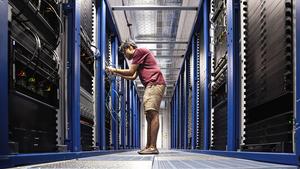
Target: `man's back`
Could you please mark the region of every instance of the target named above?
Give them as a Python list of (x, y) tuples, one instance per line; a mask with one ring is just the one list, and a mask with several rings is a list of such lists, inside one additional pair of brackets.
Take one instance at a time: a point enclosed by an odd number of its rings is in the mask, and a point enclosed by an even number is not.
[(149, 50), (145, 48), (137, 48), (134, 53), (133, 56), (132, 64), (139, 64), (139, 70), (138, 68), (139, 77), (144, 86), (151, 85), (164, 85), (166, 84), (163, 76), (158, 66), (154, 56), (152, 52)]

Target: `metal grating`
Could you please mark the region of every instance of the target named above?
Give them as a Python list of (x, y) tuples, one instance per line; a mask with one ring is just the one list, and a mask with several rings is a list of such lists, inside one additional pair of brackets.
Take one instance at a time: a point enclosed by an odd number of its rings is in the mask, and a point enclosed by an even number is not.
[(294, 166), (284, 165), (268, 163), (254, 161), (241, 159), (224, 157), (211, 155), (191, 153), (174, 151), (167, 151), (163, 154), (160, 154), (154, 158), (153, 169), (180, 169), (185, 168), (204, 169), (208, 168), (213, 169), (219, 168), (234, 169), (290, 169), (295, 169), (298, 167)]
[(184, 169), (188, 168), (201, 169), (208, 169), (206, 168), (215, 169), (219, 168), (234, 169), (296, 169), (296, 166), (284, 165), (269, 163), (260, 162), (248, 160), (233, 158), (224, 157), (212, 155), (185, 152), (166, 150), (161, 150), (160, 155), (144, 155), (146, 156), (137, 155), (136, 151), (126, 152), (107, 155), (97, 156), (84, 158), (75, 160), (71, 160), (60, 162), (51, 163), (40, 165), (28, 166), (23, 168), (85, 168), (97, 168), (132, 169), (136, 168), (163, 169)]

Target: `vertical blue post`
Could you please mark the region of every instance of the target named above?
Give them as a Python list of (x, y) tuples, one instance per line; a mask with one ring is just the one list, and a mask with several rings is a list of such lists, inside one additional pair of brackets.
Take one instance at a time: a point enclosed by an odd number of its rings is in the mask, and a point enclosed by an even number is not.
[(131, 97), (131, 103), (130, 101), (131, 107), (131, 131), (130, 129), (131, 133), (131, 148), (135, 147), (134, 146), (134, 138), (133, 140), (135, 132), (134, 131), (134, 112), (135, 114), (134, 110), (135, 112), (134, 107), (135, 109), (134, 104), (134, 90), (132, 81), (130, 82), (131, 84), (131, 95), (130, 99)]
[(135, 148), (137, 148), (137, 144), (138, 132), (138, 123), (137, 118), (138, 118), (137, 103), (137, 99), (138, 101), (137, 96), (137, 91), (135, 87), (135, 101), (134, 99), (135, 105), (135, 139), (134, 137), (135, 141)]
[(170, 103), (170, 115), (171, 121), (170, 122), (170, 126), (169, 126), (171, 130), (171, 138), (170, 136), (171, 140), (170, 138), (171, 144), (171, 150), (173, 147), (173, 96)]
[(132, 128), (132, 122), (133, 124), (132, 119), (133, 114), (132, 105), (132, 99), (133, 101), (132, 96), (132, 85), (131, 83), (133, 82), (129, 81), (129, 89), (130, 87), (129, 92), (129, 96), (130, 94), (129, 101), (130, 99), (129, 104), (129, 120), (130, 118), (129, 125), (129, 134), (128, 132), (129, 140), (129, 148), (132, 148), (132, 139), (133, 135)]
[(210, 125), (211, 125), (210, 121), (211, 117), (210, 104), (210, 86), (209, 88), (210, 80), (210, 75), (211, 77), (210, 68), (211, 66), (210, 61), (211, 61), (209, 49), (209, 11), (209, 2), (208, 0), (204, 0), (204, 4), (203, 12), (204, 20), (203, 18), (204, 24), (203, 23), (204, 29), (204, 57), (206, 77), (204, 83), (205, 86), (204, 91), (204, 150), (208, 150), (210, 146), (210, 142), (211, 130)]
[(107, 33), (106, 26), (106, 5), (105, 0), (101, 0), (101, 8), (102, 6), (101, 12), (101, 16), (100, 21), (101, 19), (101, 26), (100, 24), (101, 30), (101, 34), (100, 32), (101, 40), (101, 49), (100, 47), (101, 55), (101, 64), (102, 64), (101, 69), (103, 77), (101, 84), (101, 105), (100, 103), (101, 109), (101, 117), (100, 115), (101, 121), (101, 146), (104, 151), (107, 147), (106, 146), (106, 138), (105, 119), (105, 85), (104, 81), (105, 75), (105, 59), (107, 51), (106, 36), (106, 31)]
[[(122, 144), (124, 150), (125, 146), (125, 141), (126, 125), (126, 110), (125, 112), (126, 106), (126, 102), (125, 97), (126, 99), (125, 84), (125, 79), (122, 79), (121, 82), (121, 89), (122, 93), (121, 100), (121, 146)], [(124, 60), (124, 65), (123, 65), (124, 67), (122, 68), (125, 68), (125, 64), (126, 64)]]
[(136, 126), (135, 124), (136, 128), (136, 139), (135, 137), (136, 143), (136, 148), (140, 147), (139, 146), (138, 144), (139, 136), (139, 118), (138, 103), (138, 97), (137, 90), (135, 87), (136, 91)]
[[(185, 144), (185, 131), (186, 127), (185, 120), (185, 111), (186, 103), (184, 99), (185, 99), (184, 90), (184, 75), (185, 71), (184, 68), (185, 68), (183, 65), (182, 70), (181, 77), (180, 82), (181, 80), (180, 94), (181, 92), (180, 97), (181, 102), (180, 105), (181, 107), (180, 112), (181, 128), (180, 126), (181, 134), (180, 138), (181, 142), (181, 146), (180, 147), (181, 149), (184, 148)], [(183, 64), (185, 64), (184, 62)]]
[(295, 104), (296, 109), (295, 116), (296, 114), (295, 125), (296, 123), (295, 130), (295, 152), (298, 158), (297, 157), (298, 161), (299, 164), (300, 152), (300, 2), (298, 1), (293, 1), (297, 4), (295, 4), (296, 11), (295, 9), (296, 15), (296, 20), (295, 18), (296, 26), (296, 30), (294, 31), (296, 35), (296, 54), (295, 58), (296, 60), (295, 64), (296, 68), (296, 91), (296, 106)]
[(132, 144), (131, 138), (132, 136), (132, 129), (131, 131), (132, 127), (131, 125), (132, 123), (132, 92), (131, 83), (132, 82), (128, 81), (128, 95), (129, 93), (128, 102), (128, 127), (127, 138), (128, 136), (127, 140), (128, 138), (128, 147), (131, 148)]
[(197, 107), (198, 103), (197, 92), (197, 71), (196, 67), (198, 66), (197, 63), (197, 49), (195, 35), (193, 35), (192, 38), (192, 48), (193, 66), (194, 70), (193, 71), (193, 76), (192, 95), (192, 144), (191, 149), (196, 149), (196, 145), (197, 139), (196, 141), (197, 135), (196, 131), (197, 127)]
[(173, 99), (173, 115), (172, 113), (173, 121), (173, 127), (172, 125), (173, 132), (173, 136), (172, 140), (173, 142), (173, 148), (175, 148), (176, 138), (176, 132), (174, 131), (176, 131), (175, 127), (176, 129), (176, 124), (175, 126), (176, 120), (176, 115), (175, 110), (176, 108), (175, 107), (176, 103), (175, 105), (176, 97), (176, 87), (175, 87)]
[(130, 128), (131, 119), (130, 121), (131, 112), (130, 109), (131, 109), (130, 105), (131, 91), (130, 84), (128, 80), (126, 81), (127, 83), (127, 94), (126, 98), (127, 97), (126, 101), (127, 103), (126, 102), (127, 106), (127, 145), (126, 143), (127, 148), (130, 148), (130, 133), (131, 135)]
[(69, 150), (76, 152), (80, 151), (80, 144), (81, 146), (80, 139), (80, 2), (74, 0), (70, 2), (72, 3), (67, 4), (67, 8), (71, 10), (68, 13), (68, 52), (68, 60), (70, 64), (70, 67), (68, 71), (68, 106), (69, 110), (68, 114), (69, 128), (68, 132), (70, 141), (69, 146)]
[(138, 104), (138, 99), (137, 88), (136, 90), (136, 126), (135, 124), (136, 128), (136, 139), (135, 137), (136, 141), (136, 148), (140, 147), (138, 146), (139, 132), (139, 120), (138, 122), (139, 117)]
[(188, 145), (188, 115), (189, 111), (188, 113), (189, 108), (188, 110), (189, 104), (188, 105), (189, 101), (189, 83), (190, 81), (189, 76), (190, 66), (189, 68), (190, 63), (190, 59), (188, 56), (185, 63), (185, 70), (186, 76), (185, 83), (186, 81), (186, 86), (185, 103), (185, 119), (184, 117), (185, 121), (185, 133), (184, 137), (185, 139), (185, 143), (184, 148), (187, 149)]
[[(118, 90), (116, 84), (116, 80), (115, 78), (112, 82), (112, 90), (114, 91), (111, 91), (112, 106), (114, 111), (111, 113), (113, 113), (112, 128), (112, 143), (115, 150), (118, 149), (118, 140), (117, 142), (118, 134), (118, 120), (117, 99), (117, 94)], [(117, 37), (113, 37), (112, 40), (112, 66), (113, 64), (116, 68), (118, 64), (118, 59), (118, 39)]]
[(104, 81), (105, 77), (105, 65), (106, 43), (106, 5), (104, 1), (105, 0), (100, 0), (97, 4), (97, 46), (99, 50), (100, 48), (100, 57), (97, 59), (96, 64), (96, 114), (97, 120), (96, 118), (97, 124), (97, 140), (99, 147), (102, 151), (106, 149), (105, 130), (105, 85)]
[(141, 113), (143, 113), (141, 110), (141, 106), (142, 104), (140, 98), (139, 101), (139, 109), (138, 107), (139, 113), (139, 148), (141, 148), (141, 129), (142, 129), (141, 125), (142, 121), (141, 117)]
[(7, 155), (9, 151), (8, 146), (8, 43), (7, 45), (8, 39), (8, 1), (6, 0), (1, 0), (0, 3), (0, 12), (1, 16), (0, 21), (1, 28), (0, 35), (0, 80), (1, 78), (0, 84), (1, 88), (0, 93), (0, 139), (0, 155)]
[(176, 107), (175, 109), (176, 94), (176, 86), (174, 90), (173, 101), (173, 115), (172, 113), (173, 121), (173, 127), (172, 125), (173, 133), (173, 139), (172, 137), (173, 144), (173, 148), (175, 148), (176, 132), (175, 133), (176, 129), (175, 130), (176, 126), (175, 124), (176, 122), (176, 115), (175, 111)]
[(132, 82), (132, 115), (133, 113), (132, 118), (132, 143), (132, 144), (135, 149), (136, 144), (135, 140), (136, 136), (136, 98), (134, 85)]
[(227, 40), (228, 48), (228, 81), (227, 79), (228, 87), (228, 95), (227, 110), (228, 114), (227, 119), (227, 149), (229, 151), (236, 151), (239, 143), (239, 131), (240, 125), (239, 127), (240, 108), (239, 110), (240, 102), (240, 87), (239, 83), (240, 77), (240, 69), (239, 62), (240, 64), (239, 51), (239, 23), (240, 19), (239, 12), (239, 1), (235, 0), (227, 0), (227, 6), (228, 36)]
[(138, 95), (137, 96), (137, 148), (140, 148), (140, 127), (141, 129), (140, 122), (140, 103)]
[(177, 104), (176, 106), (177, 100), (177, 92), (176, 94), (177, 90), (177, 85), (175, 86), (174, 95), (174, 115), (173, 113), (174, 117), (174, 148), (176, 149), (177, 140), (176, 142), (177, 135), (176, 133), (177, 131), (176, 126), (177, 128), (176, 120), (177, 122), (177, 116), (176, 118), (177, 114), (176, 115), (177, 108)]
[(136, 148), (136, 144), (137, 132), (137, 116), (136, 101), (137, 101), (136, 94), (135, 86), (133, 83), (133, 111), (134, 109), (133, 114), (133, 134), (134, 132), (133, 137), (133, 147)]
[(175, 91), (174, 98), (174, 148), (177, 148), (177, 124), (178, 126), (177, 119), (177, 85), (176, 84), (175, 89), (174, 93)]
[(180, 145), (180, 141), (179, 139), (180, 135), (179, 131), (180, 127), (179, 122), (180, 121), (179, 116), (179, 109), (180, 111), (179, 107), (180, 108), (179, 104), (180, 106), (179, 98), (180, 94), (179, 93), (179, 82), (178, 82), (176, 90), (176, 124), (175, 122), (176, 126), (175, 128), (176, 132), (176, 139), (175, 137), (176, 143), (176, 149), (178, 149)]
[(181, 148), (181, 141), (182, 135), (181, 137), (182, 121), (181, 115), (182, 113), (181, 108), (182, 106), (180, 100), (181, 102), (181, 77), (182, 75), (180, 71), (180, 75), (178, 79), (178, 92), (177, 90), (178, 96), (177, 95), (178, 99), (178, 104), (177, 102), (178, 108), (177, 116), (178, 120), (178, 138), (177, 136), (178, 140), (178, 147), (177, 147), (178, 149)]
[(170, 126), (169, 127), (171, 132), (170, 135), (170, 139), (171, 143), (170, 141), (171, 149), (173, 148), (173, 96), (172, 96), (170, 104)]
[(175, 129), (174, 124), (174, 95), (173, 95), (171, 103), (171, 148), (174, 148), (174, 139), (175, 141), (174, 137), (175, 133), (174, 132), (174, 127)]

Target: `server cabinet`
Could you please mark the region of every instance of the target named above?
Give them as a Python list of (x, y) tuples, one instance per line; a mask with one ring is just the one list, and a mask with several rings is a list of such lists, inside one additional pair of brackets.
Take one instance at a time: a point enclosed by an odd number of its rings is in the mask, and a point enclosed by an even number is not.
[(60, 16), (60, 6), (54, 1), (36, 1), (32, 0), (28, 1), (17, 1), (13, 0), (9, 2), (9, 8), (11, 15), (9, 19), (9, 36), (8, 40), (9, 46), (9, 140), (10, 149), (11, 153), (26, 153), (47, 152), (56, 151), (57, 137), (56, 123), (57, 110), (59, 107), (59, 82), (60, 58), (56, 51), (61, 40), (62, 22)]
[(211, 104), (212, 112), (212, 143), (211, 148), (217, 150), (226, 150), (227, 140), (227, 89), (228, 85), (227, 84), (228, 70), (227, 63), (228, 59), (227, 40), (227, 14), (226, 10), (227, 4), (225, 0), (212, 0), (211, 3), (211, 16), (212, 40), (211, 44), (213, 45), (212, 54), (212, 84), (211, 88), (212, 98), (212, 106)]
[(245, 90), (245, 140), (242, 148), (246, 151), (282, 152), (289, 153), (293, 152), (293, 139), (294, 103), (293, 99), (294, 89), (293, 73), (294, 69), (293, 58), (293, 4), (291, 0), (277, 1), (264, 0), (256, 1), (248, 0), (244, 2), (244, 21), (245, 25), (244, 29), (245, 39)]
[(92, 150), (94, 149), (94, 123), (95, 119), (94, 104), (94, 93), (95, 88), (93, 83), (94, 83), (95, 70), (94, 69), (94, 61), (97, 56), (98, 50), (95, 46), (94, 34), (95, 34), (94, 30), (95, 26), (93, 25), (95, 13), (95, 4), (94, 0), (89, 0), (85, 1), (80, 1), (80, 132), (81, 148), (83, 151)]

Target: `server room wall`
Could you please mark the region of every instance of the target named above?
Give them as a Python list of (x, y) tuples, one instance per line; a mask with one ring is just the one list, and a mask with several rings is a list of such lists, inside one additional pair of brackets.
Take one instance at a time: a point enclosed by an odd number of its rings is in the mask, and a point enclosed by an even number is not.
[[(105, 66), (128, 68), (128, 63), (117, 49), (120, 42), (120, 33), (116, 27), (111, 9), (109, 9), (105, 0), (1, 0), (0, 8), (0, 25), (1, 29), (0, 44), (0, 152), (0, 168), (29, 164), (71, 159), (139, 148), (146, 143), (146, 123), (136, 83), (115, 77), (105, 73)], [(160, 118), (161, 123), (158, 138), (158, 147), (176, 149), (198, 153), (210, 154), (286, 164), (300, 165), (300, 103), (299, 80), (300, 71), (299, 54), (300, 28), (300, 4), (294, 0), (203, 0), (200, 4), (192, 33), (183, 59), (183, 63), (171, 98), (166, 99), (166, 107), (161, 107)]]
[[(54, 158), (73, 158), (79, 155), (67, 152), (77, 151), (92, 151), (101, 149), (110, 150), (136, 148), (140, 145), (137, 138), (134, 145), (132, 140), (138, 136), (140, 130), (132, 128), (139, 124), (139, 103), (135, 83), (130, 83), (106, 74), (101, 80), (99, 74), (104, 74), (104, 66), (111, 66), (124, 68), (128, 65), (123, 56), (118, 53), (118, 46), (120, 42), (118, 33), (110, 21), (112, 14), (106, 11), (107, 20), (99, 11), (99, 6), (107, 2), (90, 0), (85, 1), (37, 0), (9, 0), (3, 3), (8, 10), (8, 42), (8, 53), (7, 57), (8, 63), (8, 102), (6, 106), (8, 110), (8, 128), (6, 132), (8, 139), (4, 145), (9, 148), (0, 154), (9, 155), (15, 155), (11, 158), (23, 158), (18, 155), (25, 154), (42, 153), (53, 156), (47, 153), (63, 152), (67, 153)], [(99, 31), (95, 28), (102, 27), (96, 17), (102, 17), (107, 24), (105, 45), (106, 49), (104, 62), (101, 63)], [(100, 133), (97, 118), (101, 118), (97, 112), (101, 106), (105, 109), (105, 133)], [(105, 146), (99, 147), (99, 138), (105, 138)], [(105, 100), (96, 100), (98, 94), (105, 94)], [(106, 85), (103, 91), (98, 86), (100, 80)], [(130, 106), (121, 114), (121, 107), (125, 109), (126, 105)], [(125, 90), (125, 83), (132, 90)], [(13, 166), (19, 162), (7, 164)], [(130, 119), (134, 113), (136, 118)], [(133, 100), (137, 103), (132, 104)], [(51, 158), (45, 160), (51, 161)], [(32, 163), (29, 159), (27, 162)], [(123, 140), (131, 140), (127, 142)]]
[[(205, 12), (198, 15), (204, 20), (197, 20), (196, 24), (200, 25), (191, 37), (192, 55), (185, 55), (185, 62), (192, 61), (194, 67), (192, 72), (187, 72), (183, 65), (181, 69), (186, 75), (191, 74), (193, 81), (191, 87), (194, 94), (193, 99), (188, 101), (193, 110), (188, 110), (191, 115), (187, 121), (191, 132), (187, 137), (191, 137), (191, 151), (212, 154), (231, 156), (268, 161), (274, 161), (286, 154), (286, 160), (280, 160), (276, 162), (291, 164), (299, 164), (297, 132), (297, 117), (298, 109), (295, 105), (295, 91), (296, 85), (294, 80), (296, 67), (295, 62), (296, 56), (294, 52), (295, 44), (295, 1), (290, 0), (280, 1), (263, 0), (259, 1), (251, 0), (236, 1), (212, 0), (210, 1), (203, 1), (202, 6), (209, 11), (209, 18), (205, 18)], [(183, 144), (180, 139), (184, 124), (178, 122), (182, 111), (178, 105), (178, 100), (181, 100), (182, 89), (185, 85), (180, 84), (185, 75), (180, 74), (171, 102), (171, 124), (172, 128), (171, 135), (172, 140), (171, 147), (177, 149), (182, 148)], [(202, 52), (206, 50), (205, 43), (209, 43), (209, 53)], [(208, 110), (203, 109), (206, 101), (210, 104)], [(209, 33), (209, 42), (204, 39)], [(205, 87), (205, 81), (212, 78)], [(205, 149), (205, 142), (208, 143), (208, 149)], [(208, 88), (209, 95), (204, 94)], [(209, 32), (205, 32), (205, 30), (208, 26)], [(207, 75), (211, 66), (211, 72)], [(212, 128), (208, 131), (204, 129)]]

